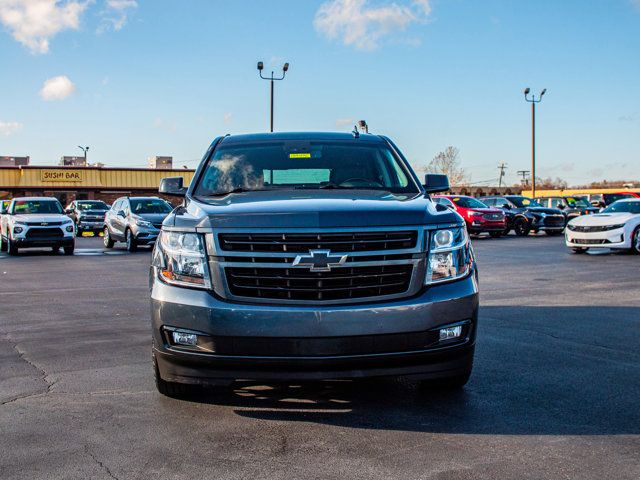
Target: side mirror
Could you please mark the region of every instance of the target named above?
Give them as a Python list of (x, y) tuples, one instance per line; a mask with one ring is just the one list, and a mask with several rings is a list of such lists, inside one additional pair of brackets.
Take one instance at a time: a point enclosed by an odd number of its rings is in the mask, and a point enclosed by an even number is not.
[(502, 205), (501, 208), (508, 210), (512, 209), (511, 208), (511, 206), (510, 205), (505, 203), (505, 204)]
[(126, 217), (124, 216), (126, 216), (124, 211), (122, 210), (120, 210), (117, 212), (117, 216), (124, 218)]
[(184, 181), (183, 177), (169, 177), (161, 179), (158, 191), (159, 193), (171, 196), (184, 197), (186, 193), (187, 189), (184, 185)]
[(73, 213), (73, 209), (65, 209), (65, 214), (71, 214)]
[(424, 187), (427, 193), (447, 192), (450, 188), (448, 176), (443, 174), (425, 174), (425, 183)]

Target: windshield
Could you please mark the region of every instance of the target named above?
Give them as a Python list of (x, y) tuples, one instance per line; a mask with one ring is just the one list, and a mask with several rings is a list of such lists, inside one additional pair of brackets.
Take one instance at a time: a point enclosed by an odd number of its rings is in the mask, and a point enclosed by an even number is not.
[(130, 199), (131, 209), (132, 214), (162, 214), (171, 212), (172, 208), (168, 203), (163, 200), (159, 199)]
[(62, 214), (63, 212), (62, 208), (59, 202), (55, 200), (16, 200), (13, 205), (13, 209), (12, 213), (17, 215), (30, 214)]
[(510, 201), (519, 208), (536, 207), (541, 207), (541, 205), (536, 201), (527, 197), (515, 196), (511, 197), (507, 197), (509, 201)]
[(565, 199), (568, 205), (573, 208), (591, 207), (591, 205), (585, 197), (565, 197)]
[(480, 201), (474, 198), (470, 197), (451, 197), (452, 202), (458, 206), (465, 208), (488, 208), (488, 206)]
[(104, 210), (104, 211), (108, 210), (107, 204), (101, 201), (83, 201), (81, 202), (77, 202), (77, 209), (80, 210)]
[(394, 193), (419, 193), (418, 187), (410, 178), (410, 174), (404, 165), (385, 144), (359, 142), (355, 138), (353, 142), (307, 141), (282, 141), (223, 146), (216, 150), (194, 192), (197, 197), (219, 194), (235, 190), (308, 189), (331, 188), (384, 190)]
[(616, 201), (608, 207), (603, 210), (602, 209), (602, 213), (625, 213), (640, 214), (640, 201)]
[(603, 194), (603, 199), (604, 199), (606, 203), (612, 203), (621, 199), (632, 198), (633, 198), (633, 195), (629, 194), (622, 193), (620, 194)]

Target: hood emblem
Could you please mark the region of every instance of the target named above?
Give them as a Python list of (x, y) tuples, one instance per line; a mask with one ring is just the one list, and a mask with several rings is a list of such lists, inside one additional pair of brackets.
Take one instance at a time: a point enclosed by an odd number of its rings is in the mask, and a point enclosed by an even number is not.
[(333, 255), (332, 257), (330, 250), (310, 250), (308, 255), (297, 255), (292, 265), (294, 267), (308, 267), (311, 272), (328, 272), (334, 267), (339, 267), (345, 264), (348, 255)]
[(47, 226), (50, 224), (47, 222), (41, 222), (40, 225), (43, 226)]

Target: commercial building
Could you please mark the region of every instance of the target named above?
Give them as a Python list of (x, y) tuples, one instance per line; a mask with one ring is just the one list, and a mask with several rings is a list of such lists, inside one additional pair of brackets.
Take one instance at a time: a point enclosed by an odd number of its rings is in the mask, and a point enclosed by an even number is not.
[(67, 167), (63, 166), (53, 167), (30, 166), (24, 167), (10, 167), (0, 167), (0, 199), (8, 199), (20, 196), (52, 196), (58, 198), (64, 206), (76, 199), (100, 199), (110, 204), (117, 198), (124, 195), (136, 196), (141, 195), (158, 195), (157, 191), (161, 179), (167, 177), (180, 176), (184, 178), (185, 185), (189, 185), (195, 170), (160, 170), (125, 168)]
[(62, 166), (81, 167), (85, 167), (87, 166), (86, 162), (86, 158), (83, 156), (62, 156), (59, 165)]
[(173, 157), (169, 156), (154, 156), (148, 158), (148, 168), (153, 169), (166, 169), (171, 170), (173, 167)]
[(0, 156), (0, 167), (11, 166), (25, 166), (29, 165), (30, 161), (30, 157), (28, 156), (21, 157), (11, 156)]

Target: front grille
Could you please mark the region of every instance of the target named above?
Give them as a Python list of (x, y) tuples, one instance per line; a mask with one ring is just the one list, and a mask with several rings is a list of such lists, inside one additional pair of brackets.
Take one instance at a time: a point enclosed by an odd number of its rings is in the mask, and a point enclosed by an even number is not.
[(491, 213), (489, 214), (485, 214), (483, 215), (484, 219), (492, 221), (497, 221), (505, 219), (503, 218), (505, 217), (501, 214), (497, 213)]
[(319, 233), (226, 233), (218, 235), (221, 249), (225, 251), (242, 252), (277, 252), (306, 253), (313, 249), (326, 249), (335, 252), (353, 252), (380, 251), (402, 249), (410, 249), (416, 247), (417, 231), (397, 231), (383, 232), (341, 232)]
[(569, 225), (568, 228), (572, 231), (587, 233), (594, 232), (602, 232), (622, 228), (625, 226), (623, 225), (616, 225), (594, 226), (579, 226)]
[[(296, 257), (256, 256), (225, 256), (218, 259), (221, 261), (239, 263), (277, 263), (292, 264)], [(353, 256), (347, 257), (346, 263), (359, 262), (384, 262), (398, 260), (410, 260), (415, 258), (419, 258), (424, 254), (409, 254), (368, 255)]]
[(63, 231), (59, 228), (30, 228), (26, 234), (26, 238), (31, 238), (35, 237), (42, 238), (59, 238), (64, 236)]
[(62, 222), (58, 221), (56, 222), (26, 222), (26, 225), (29, 226), (42, 226), (43, 223), (47, 225), (45, 226), (58, 226), (62, 225)]
[(230, 292), (235, 296), (252, 298), (317, 301), (343, 300), (399, 294), (409, 290), (413, 267), (410, 263), (404, 265), (384, 265), (335, 268), (328, 272), (312, 272), (305, 268), (270, 268), (226, 267), (225, 273)]
[(585, 245), (606, 244), (611, 243), (609, 240), (605, 239), (572, 239), (570, 243)]
[(104, 216), (82, 216), (81, 218), (80, 216), (80, 221), (100, 221), (104, 220)]
[(564, 226), (565, 222), (565, 217), (562, 215), (549, 215), (544, 218), (544, 225), (547, 226), (554, 227)]

